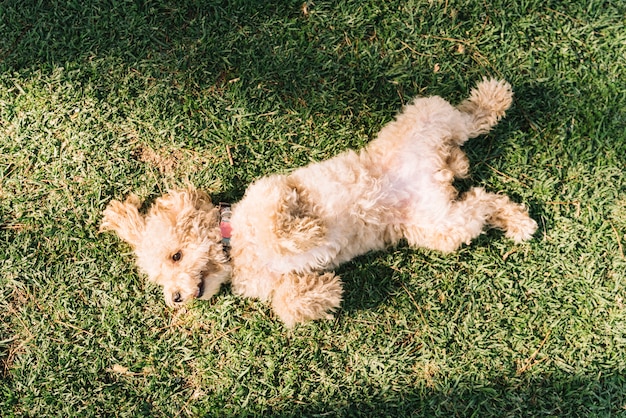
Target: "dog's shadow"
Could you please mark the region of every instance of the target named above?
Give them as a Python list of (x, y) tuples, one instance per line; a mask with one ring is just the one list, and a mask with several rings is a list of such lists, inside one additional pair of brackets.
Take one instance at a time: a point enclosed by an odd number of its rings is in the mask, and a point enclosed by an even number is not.
[(395, 268), (396, 265), (406, 266), (411, 261), (407, 261), (415, 251), (402, 244), (386, 251), (371, 252), (356, 258), (335, 269), (335, 273), (341, 277), (344, 289), (343, 300), (341, 307), (341, 314), (349, 316), (359, 311), (374, 311), (379, 307), (391, 304), (394, 297), (403, 290), (402, 284), (405, 279), (406, 272), (404, 268)]
[(390, 296), (396, 286), (393, 279), (393, 270), (388, 266), (383, 263), (376, 260), (377, 255), (373, 254), (368, 254), (346, 264), (341, 266), (336, 272), (342, 279), (344, 287), (344, 299), (342, 305), (342, 310), (346, 312), (361, 310), (370, 310), (384, 303)]
[[(490, 229), (472, 241), (470, 245), (462, 247), (453, 253), (447, 254), (423, 248), (411, 248), (403, 241), (397, 246), (384, 251), (371, 252), (356, 258), (338, 267), (334, 272), (341, 277), (344, 291), (339, 315), (348, 317), (359, 316), (359, 312), (367, 311), (372, 312), (385, 310), (402, 303), (401, 299), (409, 298), (412, 305), (418, 309), (431, 297), (432, 287), (446, 286), (450, 276), (456, 276), (456, 271), (464, 265), (474, 262), (472, 252), (477, 249), (489, 247), (493, 242), (506, 240), (503, 232), (495, 229)], [(426, 282), (431, 291), (425, 291), (422, 287)]]

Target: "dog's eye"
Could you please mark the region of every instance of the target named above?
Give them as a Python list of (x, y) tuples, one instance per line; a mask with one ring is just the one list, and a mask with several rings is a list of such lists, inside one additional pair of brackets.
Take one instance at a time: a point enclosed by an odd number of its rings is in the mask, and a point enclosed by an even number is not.
[(179, 251), (172, 255), (172, 259), (174, 262), (178, 262), (182, 257), (182, 253)]
[(175, 292), (173, 295), (173, 301), (176, 303), (180, 303), (182, 302), (182, 298), (180, 292)]

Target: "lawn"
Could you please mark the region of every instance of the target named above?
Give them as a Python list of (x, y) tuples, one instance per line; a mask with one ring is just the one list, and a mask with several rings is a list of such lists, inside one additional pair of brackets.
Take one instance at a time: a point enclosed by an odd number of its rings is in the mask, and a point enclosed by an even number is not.
[[(626, 3), (618, 1), (386, 0), (373, 1), (235, 0), (3, 0), (0, 9), (0, 416), (15, 416), (318, 416), (433, 417), (626, 416)], [(215, 201), (237, 201), (252, 180), (269, 173), (284, 172), (365, 144), (415, 95), (439, 95), (458, 103), (483, 76), (502, 77), (514, 85), (515, 101), (506, 118), (490, 133), (464, 145), (472, 163), (471, 178), (458, 186), (476, 185), (502, 192), (527, 205), (540, 227), (533, 241), (517, 245), (493, 230), (451, 255), (401, 246), (358, 258), (338, 269), (345, 282), (345, 300), (335, 319), (285, 329), (265, 303), (233, 296), (227, 286), (210, 301), (197, 302), (177, 311), (166, 307), (159, 290), (136, 271), (130, 248), (112, 234), (98, 234), (102, 211), (108, 202), (133, 192), (150, 201), (168, 189), (190, 182), (209, 192)]]

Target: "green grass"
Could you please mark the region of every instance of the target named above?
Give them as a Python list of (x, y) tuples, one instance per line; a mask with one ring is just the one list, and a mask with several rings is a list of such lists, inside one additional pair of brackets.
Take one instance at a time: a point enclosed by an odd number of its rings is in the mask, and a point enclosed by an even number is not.
[[(626, 414), (626, 112), (626, 4), (616, 1), (309, 1), (304, 14), (301, 0), (257, 1), (7, 0), (0, 3), (0, 416), (495, 416), (618, 416)], [(111, 235), (97, 233), (101, 212), (109, 200), (134, 192), (150, 200), (168, 188), (190, 181), (220, 200), (238, 200), (249, 182), (267, 173), (282, 172), (364, 145), (412, 96), (438, 94), (458, 102), (485, 74), (505, 78), (515, 87), (515, 104), (496, 130), (465, 145), (473, 165), (470, 183), (505, 193), (528, 205), (541, 228), (532, 242), (516, 245), (493, 231), (451, 255), (401, 247), (359, 258), (339, 269), (346, 286), (345, 301), (335, 320), (285, 329), (264, 303), (234, 297), (227, 287), (210, 302), (196, 303), (179, 312), (166, 308), (159, 291), (136, 273), (129, 248)]]

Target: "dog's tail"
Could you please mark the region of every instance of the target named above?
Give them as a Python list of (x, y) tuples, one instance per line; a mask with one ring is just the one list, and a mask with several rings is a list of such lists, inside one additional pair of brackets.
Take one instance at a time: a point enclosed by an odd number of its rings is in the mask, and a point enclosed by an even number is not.
[(468, 123), (468, 137), (472, 138), (488, 132), (504, 115), (507, 109), (511, 106), (513, 94), (511, 86), (507, 81), (485, 78), (470, 92), (470, 97), (459, 104), (457, 108), (470, 117)]

